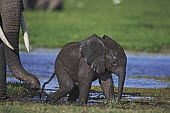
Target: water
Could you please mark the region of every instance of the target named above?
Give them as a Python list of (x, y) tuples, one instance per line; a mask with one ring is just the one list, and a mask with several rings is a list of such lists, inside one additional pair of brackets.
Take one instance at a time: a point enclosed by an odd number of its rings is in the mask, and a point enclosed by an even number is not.
[[(127, 78), (130, 77), (139, 75), (142, 76), (146, 76), (161, 77), (170, 76), (170, 55), (155, 54), (137, 53), (128, 53), (127, 51), (127, 57), (128, 61), (127, 66), (127, 75), (125, 83), (125, 87), (129, 87), (148, 88), (155, 88), (166, 87), (170, 84), (169, 83), (158, 80), (152, 79), (147, 79), (141, 78), (135, 79)], [(38, 77), (42, 85), (48, 78), (49, 78), (54, 70), (54, 63), (57, 56), (60, 50), (61, 49), (56, 49), (52, 50), (37, 48), (37, 49), (29, 53), (21, 52), (20, 57), (21, 55), (21, 61), (25, 69), (29, 72), (33, 74), (38, 75)], [(53, 79), (46, 87), (47, 89), (54, 88), (58, 83), (56, 79)], [(117, 76), (113, 74), (114, 85), (118, 87), (118, 80)], [(99, 85), (98, 80), (97, 80), (92, 83), (92, 85)], [(8, 78), (9, 81), (15, 81), (15, 79), (13, 78)], [(8, 69), (8, 74), (10, 74), (9, 70)]]
[[(166, 87), (170, 84), (168, 83), (163, 81), (152, 79), (148, 79), (141, 78), (133, 79), (128, 77), (138, 76), (137, 75), (143, 76), (162, 77), (170, 76), (170, 55), (157, 54), (139, 53), (131, 53), (127, 52), (127, 60), (128, 58), (127, 67), (127, 76), (125, 82), (125, 87), (129, 87), (148, 88), (157, 88)], [(54, 70), (54, 63), (57, 56), (60, 50), (61, 49), (51, 50), (39, 48), (29, 53), (21, 52), (20, 57), (21, 57), (21, 61), (24, 67), (28, 72), (38, 76), (38, 77), (40, 81), (41, 85), (49, 78)], [(101, 93), (95, 92), (97, 93), (91, 93), (89, 94), (90, 100), (89, 98), (88, 103), (89, 105), (93, 105), (97, 103), (104, 103), (104, 99), (105, 97), (103, 93)], [(50, 83), (46, 85), (45, 90), (47, 94), (54, 92), (58, 89), (55, 87), (59, 85), (58, 84), (56, 77), (54, 77), (54, 78)], [(143, 100), (152, 100), (155, 98), (151, 97), (141, 97), (138, 95), (129, 95), (123, 94), (123, 98), (129, 101), (134, 100), (142, 99)], [(113, 74), (114, 85), (118, 87), (118, 78), (117, 76)], [(8, 76), (7, 81), (20, 81), (13, 77), (9, 77)], [(92, 83), (92, 85), (96, 85), (99, 86), (98, 80), (97, 80)], [(39, 101), (40, 97), (36, 97), (32, 99), (35, 101)], [(45, 95), (42, 99), (42, 100), (46, 100), (46, 96)], [(10, 74), (9, 70), (7, 70), (7, 73)]]
[(128, 76), (145, 75), (161, 77), (170, 76), (170, 55), (156, 54), (148, 54), (144, 53), (146, 54), (140, 54), (136, 55), (132, 54), (128, 54), (128, 59), (127, 74)]

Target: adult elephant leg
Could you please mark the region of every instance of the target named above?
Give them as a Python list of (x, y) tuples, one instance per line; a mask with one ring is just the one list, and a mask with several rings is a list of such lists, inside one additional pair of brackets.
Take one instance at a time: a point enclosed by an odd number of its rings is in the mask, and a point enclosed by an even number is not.
[(6, 94), (7, 90), (6, 85), (6, 63), (4, 50), (4, 46), (2, 41), (0, 39), (0, 99), (2, 99), (6, 98)]
[(114, 93), (114, 89), (112, 76), (110, 72), (106, 72), (103, 76), (99, 78), (99, 82), (101, 86), (105, 96), (108, 101), (113, 100)]
[(13, 46), (14, 50), (12, 50), (5, 45), (4, 47), (5, 53), (5, 57), (9, 68), (12, 73), (17, 79), (27, 82), (31, 84), (33, 88), (40, 88), (40, 83), (38, 79), (34, 76), (30, 74), (25, 70), (21, 64), (19, 54), (19, 38), (20, 24), (21, 16), (22, 4), (21, 0), (3, 0), (2, 4), (3, 8), (1, 16), (2, 18), (2, 24), (4, 32), (4, 33), (6, 36), (11, 45)]
[(76, 102), (77, 98), (78, 100), (79, 93), (79, 89), (77, 85), (74, 90), (69, 94), (68, 101), (69, 103), (73, 103)]
[(49, 0), (49, 4), (47, 8), (47, 10), (52, 10), (50, 11), (55, 10), (62, 10), (63, 8), (63, 1), (61, 0)]
[(48, 7), (50, 0), (37, 0), (35, 7), (35, 9), (42, 10), (46, 10)]
[(24, 6), (25, 9), (28, 10), (33, 10), (35, 5), (37, 1), (38, 0), (23, 0)]
[[(6, 98), (6, 94), (7, 90), (6, 85), (6, 63), (4, 49), (4, 44), (0, 38), (0, 99), (2, 99)], [(0, 26), (2, 26), (2, 20), (0, 15)], [(0, 6), (1, 7), (1, 4)], [(0, 10), (1, 12), (1, 9)]]

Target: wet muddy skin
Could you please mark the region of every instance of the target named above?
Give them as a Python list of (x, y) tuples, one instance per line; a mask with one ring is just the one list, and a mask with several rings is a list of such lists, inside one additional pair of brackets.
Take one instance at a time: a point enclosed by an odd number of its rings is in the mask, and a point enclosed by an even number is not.
[[(146, 54), (142, 53), (138, 54), (131, 53), (127, 53), (128, 62), (127, 67), (127, 78), (125, 82), (125, 87), (129, 87), (148, 88), (157, 88), (166, 87), (170, 84), (166, 82), (162, 82), (159, 80), (149, 79), (139, 78), (135, 79), (129, 78), (128, 77), (138, 76), (138, 75), (142, 76), (163, 77), (170, 76), (170, 55), (154, 54)], [(45, 81), (46, 81), (52, 73), (54, 68), (54, 63), (57, 56), (60, 50), (60, 49), (51, 50), (39, 48), (29, 53), (21, 52), (21, 61), (25, 69), (29, 72), (35, 75), (37, 75), (42, 85)], [(103, 103), (103, 101), (96, 101), (96, 99), (94, 98), (103, 99), (104, 97), (103, 93), (91, 93), (90, 96), (90, 103)], [(58, 85), (57, 81), (58, 80), (54, 79), (47, 85), (46, 84), (46, 89), (51, 89), (58, 90), (54, 87)], [(141, 98), (145, 100), (150, 99), (154, 99), (151, 97), (144, 97), (144, 98), (136, 96), (130, 95), (124, 95), (124, 97), (130, 100), (137, 99), (141, 99)], [(114, 86), (118, 86), (117, 76), (113, 74)], [(8, 81), (18, 81), (14, 78), (7, 78)], [(98, 81), (94, 81), (91, 85), (99, 85)], [(51, 90), (46, 90), (48, 94), (49, 93), (54, 92)], [(8, 70), (7, 74), (10, 74), (9, 70)]]

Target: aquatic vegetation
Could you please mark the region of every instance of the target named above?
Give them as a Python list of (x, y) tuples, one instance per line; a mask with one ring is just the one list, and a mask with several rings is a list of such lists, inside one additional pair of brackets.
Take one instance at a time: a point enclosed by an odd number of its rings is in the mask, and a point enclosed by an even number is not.
[(8, 97), (32, 97), (36, 95), (38, 94), (32, 89), (31, 90), (31, 85), (26, 83), (11, 82), (8, 82), (7, 85)]
[[(137, 99), (132, 99), (133, 102), (146, 101), (159, 102), (157, 101), (161, 102), (170, 103), (170, 89), (168, 88), (135, 88), (125, 87), (123, 91), (123, 97), (130, 97), (128, 98), (134, 97), (138, 97)], [(92, 92), (96, 92), (94, 91), (101, 93), (102, 90), (101, 89), (99, 86), (92, 86)], [(117, 94), (117, 87), (115, 87), (114, 90), (116, 91), (115, 94)], [(139, 97), (148, 97), (148, 98), (145, 99), (143, 98), (140, 99)], [(124, 98), (123, 100), (125, 101), (129, 101), (128, 99)], [(153, 97), (154, 98), (149, 99), (149, 97)]]
[(135, 78), (133, 79), (139, 78), (152, 79), (159, 80), (167, 82), (170, 82), (170, 77), (169, 76), (159, 77), (145, 76), (135, 76), (131, 77), (127, 77), (130, 78)]
[[(168, 88), (137, 88), (129, 87), (125, 87), (123, 90), (124, 94), (128, 94), (132, 95), (135, 94), (137, 96), (145, 96), (150, 97), (154, 97), (158, 96), (156, 97), (160, 96), (165, 97), (170, 97), (168, 94), (170, 94), (170, 89)], [(102, 90), (100, 86), (92, 86), (91, 91), (92, 92), (102, 92)], [(117, 87), (114, 88), (115, 92), (116, 94), (117, 92)]]

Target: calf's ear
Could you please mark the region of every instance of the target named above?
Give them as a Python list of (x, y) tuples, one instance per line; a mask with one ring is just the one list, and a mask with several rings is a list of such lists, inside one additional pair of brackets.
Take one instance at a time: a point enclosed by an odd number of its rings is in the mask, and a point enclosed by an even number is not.
[(99, 74), (104, 72), (105, 70), (105, 51), (102, 41), (102, 39), (98, 36), (94, 34), (95, 35), (93, 35), (85, 40), (81, 42), (80, 52), (81, 54), (82, 59), (85, 60), (85, 61), (96, 73), (100, 73)]

